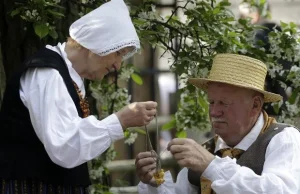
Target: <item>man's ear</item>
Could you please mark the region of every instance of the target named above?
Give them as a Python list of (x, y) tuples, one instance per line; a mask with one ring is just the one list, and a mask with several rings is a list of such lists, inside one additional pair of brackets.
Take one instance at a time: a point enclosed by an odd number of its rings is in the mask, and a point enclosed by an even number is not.
[(259, 95), (255, 95), (253, 98), (253, 105), (252, 109), (254, 112), (255, 113), (260, 113), (262, 109), (264, 101), (263, 103), (263, 97)]

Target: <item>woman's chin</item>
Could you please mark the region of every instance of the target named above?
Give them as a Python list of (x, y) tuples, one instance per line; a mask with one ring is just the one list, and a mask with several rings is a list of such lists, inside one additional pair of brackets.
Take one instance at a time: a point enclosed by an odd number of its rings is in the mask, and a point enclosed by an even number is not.
[(101, 76), (97, 75), (99, 76), (94, 76), (94, 80), (93, 78), (94, 81), (99, 81), (103, 80), (104, 76), (102, 74)]

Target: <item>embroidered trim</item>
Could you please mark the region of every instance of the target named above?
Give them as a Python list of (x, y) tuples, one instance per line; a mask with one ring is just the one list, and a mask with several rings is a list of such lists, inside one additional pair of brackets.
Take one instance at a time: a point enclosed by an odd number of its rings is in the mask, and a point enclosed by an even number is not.
[(135, 49), (128, 53), (123, 57), (123, 61), (124, 60), (130, 57), (135, 54), (140, 47), (140, 43), (139, 40), (132, 40), (128, 42), (124, 42), (113, 45), (109, 48), (104, 49), (101, 51), (96, 53), (99, 54), (97, 55), (104, 56), (110, 54), (119, 50), (123, 48), (129, 47), (130, 46), (134, 46), (135, 48)]
[(86, 97), (84, 98), (83, 99), (83, 95), (82, 95), (80, 90), (76, 83), (73, 80), (73, 83), (74, 85), (80, 100), (80, 107), (82, 111), (83, 115), (83, 119), (84, 118), (90, 115), (89, 105)]

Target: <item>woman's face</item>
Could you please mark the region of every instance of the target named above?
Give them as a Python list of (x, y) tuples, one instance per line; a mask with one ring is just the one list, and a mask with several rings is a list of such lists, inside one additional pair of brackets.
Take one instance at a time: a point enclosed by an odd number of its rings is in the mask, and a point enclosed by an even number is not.
[(120, 50), (105, 56), (100, 56), (91, 52), (89, 52), (89, 53), (86, 60), (86, 67), (84, 72), (83, 75), (84, 78), (92, 80), (102, 80), (105, 75), (111, 72), (116, 71), (120, 69), (122, 60), (125, 55), (133, 49), (132, 47), (125, 47), (127, 48), (120, 49)]

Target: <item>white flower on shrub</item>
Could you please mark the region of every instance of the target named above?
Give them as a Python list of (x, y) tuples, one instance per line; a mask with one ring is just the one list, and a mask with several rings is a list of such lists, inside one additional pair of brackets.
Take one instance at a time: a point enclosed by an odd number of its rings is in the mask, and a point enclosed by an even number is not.
[(123, 68), (121, 71), (120, 76), (119, 74), (119, 79), (126, 81), (130, 78), (131, 74), (134, 73), (134, 69), (132, 68)]
[(268, 70), (270, 76), (272, 77), (270, 78), (275, 78), (282, 70), (282, 65), (278, 64), (274, 64), (274, 63), (267, 62), (266, 64), (269, 70), (269, 72)]
[(25, 13), (25, 18), (29, 20), (33, 20), (34, 19), (39, 20), (37, 19), (42, 17), (39, 16), (39, 14), (35, 8), (34, 10), (30, 11), (31, 10), (26, 10)]
[(91, 179), (98, 179), (96, 178), (102, 177), (102, 172), (103, 174), (104, 169), (101, 165), (98, 169), (91, 169), (90, 171), (90, 175)]
[(300, 71), (300, 67), (299, 67), (295, 65), (293, 65), (290, 70), (290, 71), (295, 72), (299, 72)]
[(300, 111), (299, 106), (298, 108), (297, 103), (293, 104), (291, 104), (288, 102), (285, 103), (288, 111), (291, 116), (293, 116), (297, 115)]
[(130, 133), (130, 135), (125, 141), (125, 143), (129, 145), (133, 144), (138, 136), (138, 134), (136, 133)]
[(142, 19), (147, 19), (148, 17), (147, 13), (145, 12), (140, 12), (142, 13), (138, 14), (138, 17)]
[(299, 67), (295, 65), (294, 64), (291, 68), (287, 78), (293, 82), (293, 84), (292, 84), (295, 88), (300, 87), (300, 67)]

